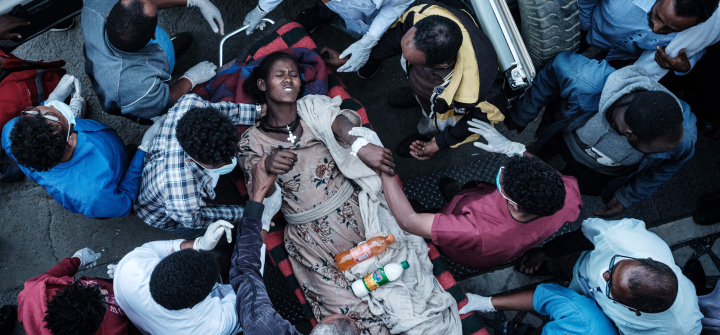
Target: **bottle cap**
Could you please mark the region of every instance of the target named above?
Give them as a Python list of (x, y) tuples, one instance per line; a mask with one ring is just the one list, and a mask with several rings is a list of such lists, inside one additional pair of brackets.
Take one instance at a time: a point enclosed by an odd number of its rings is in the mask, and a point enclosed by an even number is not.
[(409, 263), (408, 265), (407, 261), (403, 261), (400, 263), (403, 268), (404, 269), (408, 269), (409, 267)]
[(390, 234), (385, 238), (391, 243), (395, 241), (395, 240), (394, 236), (391, 234)]

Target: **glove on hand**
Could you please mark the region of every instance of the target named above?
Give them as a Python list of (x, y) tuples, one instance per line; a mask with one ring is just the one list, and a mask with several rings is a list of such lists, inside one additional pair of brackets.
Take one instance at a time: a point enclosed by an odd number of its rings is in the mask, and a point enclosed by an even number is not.
[(194, 88), (198, 84), (206, 82), (215, 77), (216, 73), (217, 66), (209, 61), (203, 61), (194, 66), (187, 71), (181, 78), (185, 78), (189, 80)]
[(151, 146), (154, 138), (157, 133), (161, 127), (167, 116), (166, 113), (155, 120), (154, 124), (148, 128), (144, 135), (140, 146), (138, 146), (138, 149), (147, 152)]
[(114, 277), (115, 269), (116, 271), (117, 264), (108, 264), (107, 267), (107, 273), (110, 279), (113, 279)]
[(50, 101), (56, 100), (62, 102), (64, 102), (71, 93), (76, 80), (74, 76), (67, 74), (65, 74), (61, 79), (56, 87), (53, 92), (49, 94), (47, 100)]
[(209, 225), (207, 230), (203, 236), (196, 238), (194, 242), (193, 249), (198, 250), (212, 250), (216, 246), (223, 234), (225, 234), (227, 238), (228, 243), (232, 242), (232, 234), (231, 230), (234, 226), (228, 222), (223, 220), (219, 220)]
[(340, 54), (339, 58), (344, 58), (351, 54), (353, 54), (346, 63), (337, 70), (339, 72), (353, 72), (359, 70), (368, 61), (372, 48), (378, 43), (379, 39), (375, 38), (372, 34), (366, 33), (361, 39), (350, 46)]
[(469, 293), (467, 295), (468, 299), (468, 303), (461, 309), (459, 311), (460, 314), (464, 314), (476, 311), (485, 313), (492, 312), (496, 311), (491, 302), (491, 297), (487, 297)]
[(525, 145), (515, 142), (509, 140), (499, 133), (493, 126), (486, 122), (475, 119), (473, 119), (467, 123), (470, 126), (469, 131), (481, 135), (489, 143), (487, 144), (478, 141), (474, 143), (475, 146), (489, 152), (505, 154), (510, 157), (514, 155), (522, 155), (526, 150)]
[(252, 11), (247, 14), (243, 22), (243, 26), (249, 26), (246, 30), (246, 34), (249, 35), (253, 33), (256, 28), (263, 30), (266, 24), (263, 19), (269, 12), (262, 11), (258, 5)]
[(280, 187), (276, 182), (275, 184), (275, 192), (269, 197), (265, 198), (264, 202), (264, 208), (262, 216), (262, 230), (269, 231), (272, 218), (280, 209), (282, 203), (282, 199)]
[(211, 27), (214, 32), (224, 35), (224, 24), (220, 13), (216, 6), (212, 4), (209, 0), (187, 0), (187, 7), (198, 7), (201, 11), (202, 14)]
[(86, 108), (85, 99), (81, 96), (82, 90), (81, 85), (79, 79), (75, 78), (74, 83), (75, 90), (70, 101), (69, 107), (70, 107), (73, 113), (76, 118), (83, 118), (86, 112)]
[(83, 248), (75, 253), (72, 257), (76, 257), (80, 259), (81, 262), (80, 269), (84, 269), (93, 266), (97, 266), (97, 259), (101, 258), (101, 253), (96, 253), (88, 248)]

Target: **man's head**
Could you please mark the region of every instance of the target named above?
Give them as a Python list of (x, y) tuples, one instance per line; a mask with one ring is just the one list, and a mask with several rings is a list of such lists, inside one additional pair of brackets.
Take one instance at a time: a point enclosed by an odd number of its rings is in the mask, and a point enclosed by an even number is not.
[(176, 136), (180, 145), (187, 154), (191, 157), (193, 161), (199, 164), (206, 169), (216, 169), (231, 163), (238, 150), (237, 143), (239, 140), (237, 133), (237, 127), (233, 125), (229, 118), (213, 108), (196, 108), (188, 111), (181, 117), (176, 127)]
[(220, 271), (215, 257), (212, 252), (189, 249), (183, 249), (168, 256), (158, 263), (151, 275), (149, 286), (152, 299), (167, 310), (179, 310), (193, 307), (205, 299), (211, 292), (220, 277)]
[(313, 330), (311, 335), (360, 335), (360, 332), (353, 320), (347, 316), (342, 314), (337, 314), (324, 318)]
[(706, 21), (710, 18), (718, 6), (718, 0), (657, 0), (648, 16), (649, 26), (655, 34), (668, 34), (682, 31), (696, 25)]
[(418, 21), (411, 29), (406, 32), (401, 41), (401, 47), (403, 56), (407, 61), (416, 66), (442, 68), (450, 64), (454, 61), (461, 46), (463, 39), (462, 32), (459, 26), (453, 20), (437, 15), (432, 15)]
[(648, 154), (670, 151), (682, 142), (684, 133), (682, 124), (683, 120), (682, 110), (676, 99), (668, 93), (660, 91), (641, 91), (631, 93), (620, 99), (611, 108), (614, 114), (614, 127), (619, 133), (627, 138), (629, 144), (638, 151)]
[(122, 0), (114, 5), (107, 17), (105, 27), (109, 42), (117, 49), (124, 52), (135, 52), (146, 46), (155, 35), (155, 31), (157, 23), (157, 7), (154, 0)]
[(16, 159), (17, 163), (34, 171), (44, 172), (49, 170), (61, 162), (67, 148), (73, 145), (76, 138), (72, 136), (72, 127), (65, 116), (54, 107), (48, 106), (40, 106), (32, 108), (27, 108), (15, 124), (10, 134), (11, 146), (11, 152)]
[(99, 329), (105, 315), (107, 309), (106, 300), (106, 294), (103, 293), (99, 285), (84, 285), (79, 279), (71, 282), (62, 290), (56, 293), (47, 304), (44, 320), (45, 328), (55, 335), (78, 335), (93, 334)]
[[(614, 300), (640, 312), (649, 313), (660, 313), (670, 308), (675, 301), (678, 291), (678, 281), (677, 277), (670, 267), (663, 263), (649, 259), (626, 259), (615, 262), (610, 289), (611, 296)], [(610, 281), (610, 272), (609, 270), (602, 275), (606, 281)]]
[(509, 199), (517, 204), (518, 210), (527, 214), (541, 216), (550, 216), (560, 210), (564, 205), (566, 194), (564, 183), (561, 176), (550, 166), (535, 157), (515, 156), (506, 163), (501, 176), (501, 184), (502, 190)]

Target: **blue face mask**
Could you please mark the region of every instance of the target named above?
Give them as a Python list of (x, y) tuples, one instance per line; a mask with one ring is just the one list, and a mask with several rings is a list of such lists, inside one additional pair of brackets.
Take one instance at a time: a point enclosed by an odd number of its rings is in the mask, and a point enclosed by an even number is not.
[(501, 195), (510, 203), (514, 205), (517, 205), (517, 203), (511, 200), (503, 193), (500, 181), (500, 177), (504, 168), (504, 166), (500, 168), (496, 178), (496, 185)]
[(214, 169), (209, 169), (205, 168), (205, 170), (209, 173), (214, 173), (220, 175), (222, 175), (230, 173), (235, 168), (237, 164), (237, 160), (236, 157), (233, 157), (231, 163), (225, 165), (221, 167)]

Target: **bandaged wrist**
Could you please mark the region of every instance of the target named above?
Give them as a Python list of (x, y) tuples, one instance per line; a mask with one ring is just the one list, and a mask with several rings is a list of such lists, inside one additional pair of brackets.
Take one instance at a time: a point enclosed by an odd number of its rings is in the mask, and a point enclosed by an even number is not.
[(352, 144), (351, 149), (351, 155), (356, 156), (359, 150), (366, 145), (369, 144), (368, 140), (362, 137), (360, 137)]

